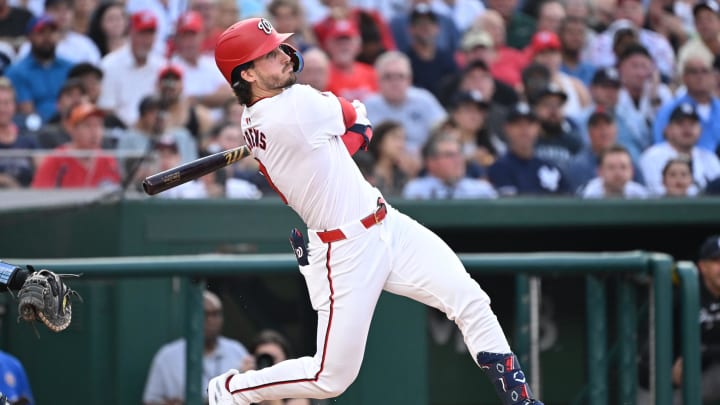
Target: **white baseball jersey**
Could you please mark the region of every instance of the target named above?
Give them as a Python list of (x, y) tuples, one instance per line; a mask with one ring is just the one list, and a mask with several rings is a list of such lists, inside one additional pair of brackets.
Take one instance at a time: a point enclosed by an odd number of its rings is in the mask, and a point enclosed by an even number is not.
[(251, 148), (253, 156), (259, 161), (263, 174), (288, 205), (294, 209), (311, 229), (330, 229), (366, 216), (376, 208), (376, 201), (381, 193), (365, 180), (339, 136), (344, 134), (346, 130), (339, 101), (332, 93), (321, 93), (307, 85), (294, 85), (276, 96), (258, 101), (245, 109), (242, 119), (242, 127), (246, 144)]
[[(667, 141), (656, 145), (649, 148), (641, 155), (639, 163), (646, 186), (654, 195), (665, 195), (665, 190), (663, 184), (662, 171), (668, 160), (675, 158), (680, 154)], [(720, 161), (714, 153), (698, 147), (693, 147), (691, 154), (693, 177), (695, 184), (703, 190), (707, 183), (716, 178), (720, 177)]]
[[(210, 383), (210, 405), (246, 405), (274, 399), (293, 398), (335, 398), (348, 387), (358, 375), (376, 302), (383, 290), (408, 297), (441, 310), (458, 325), (474, 358), (483, 352), (507, 353), (511, 350), (490, 305), (489, 297), (469, 275), (456, 255), (438, 236), (390, 206), (379, 204), (380, 193), (364, 179), (340, 138), (346, 131), (340, 102), (334, 95), (320, 93), (308, 86), (295, 85), (278, 95), (258, 101), (246, 108), (243, 117), (243, 131), (245, 139), (271, 184), (308, 225), (307, 263), (299, 260), (301, 272), (305, 279), (311, 303), (317, 314), (317, 352), (313, 355), (284, 361), (264, 369), (218, 376)], [(525, 393), (529, 392), (523, 377), (522, 386)]]

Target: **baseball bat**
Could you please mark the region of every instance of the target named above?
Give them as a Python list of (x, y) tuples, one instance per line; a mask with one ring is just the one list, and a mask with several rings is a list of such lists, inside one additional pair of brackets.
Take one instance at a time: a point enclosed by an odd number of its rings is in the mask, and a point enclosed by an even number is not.
[(234, 163), (250, 155), (250, 149), (246, 145), (213, 154), (178, 166), (162, 172), (146, 177), (142, 184), (144, 191), (149, 195), (154, 195), (187, 182), (198, 178)]

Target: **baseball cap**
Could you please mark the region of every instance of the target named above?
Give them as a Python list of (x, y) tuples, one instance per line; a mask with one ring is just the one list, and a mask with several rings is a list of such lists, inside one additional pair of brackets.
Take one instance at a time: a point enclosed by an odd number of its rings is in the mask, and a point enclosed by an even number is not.
[(431, 8), (428, 4), (424, 3), (418, 3), (413, 9), (410, 14), (410, 22), (411, 24), (422, 18), (427, 18), (432, 21), (437, 22), (437, 16), (435, 12)]
[(522, 119), (526, 119), (532, 121), (537, 121), (537, 118), (532, 110), (528, 104), (524, 102), (520, 102), (511, 107), (506, 118), (506, 123), (514, 122), (518, 121)]
[(86, 90), (82, 80), (79, 78), (67, 78), (63, 83), (57, 96), (63, 95), (69, 91), (79, 89), (83, 95), (86, 91)]
[(612, 67), (607, 67), (596, 71), (592, 78), (591, 85), (593, 85), (619, 87), (621, 86), (619, 74), (616, 68)]
[(704, 0), (696, 3), (693, 7), (693, 15), (694, 15), (703, 9), (707, 9), (717, 14), (720, 14), (720, 5), (714, 0)]
[(132, 14), (130, 20), (130, 26), (133, 31), (155, 31), (157, 28), (157, 19), (155, 15), (150, 11), (146, 10), (142, 10)]
[(703, 243), (700, 248), (699, 253), (699, 260), (704, 260), (715, 259), (720, 258), (720, 235), (714, 235), (707, 238)]
[(465, 33), (462, 39), (461, 44), (461, 50), (468, 51), (480, 46), (487, 48), (492, 48), (494, 44), (492, 37), (486, 31), (482, 30), (470, 30)]
[(177, 152), (178, 150), (178, 146), (174, 136), (168, 135), (164, 135), (155, 140), (153, 144), (154, 149), (157, 150), (165, 149)]
[(565, 102), (568, 98), (567, 94), (560, 86), (553, 82), (549, 82), (543, 87), (536, 91), (530, 98), (531, 100), (531, 104), (535, 104), (544, 97), (549, 96), (556, 96), (561, 98)]
[(104, 117), (104, 112), (99, 108), (93, 104), (88, 102), (84, 102), (77, 105), (71, 109), (67, 120), (69, 125), (74, 126), (78, 124), (88, 118), (92, 116), (97, 116)]
[(203, 18), (201, 14), (195, 11), (190, 11), (181, 15), (178, 20), (176, 31), (178, 33), (199, 33), (203, 31), (204, 27), (204, 23)]
[(463, 91), (458, 93), (453, 96), (449, 106), (454, 109), (463, 104), (470, 103), (474, 104), (482, 109), (488, 109), (490, 105), (480, 92), (475, 90), (473, 91)]
[(669, 119), (671, 122), (685, 118), (690, 118), (696, 120), (694, 121), (699, 121), (699, 116), (694, 106), (689, 103), (685, 102), (681, 103), (674, 108), (671, 114)]
[(169, 76), (173, 76), (179, 79), (182, 79), (183, 75), (183, 71), (182, 70), (179, 66), (170, 64), (160, 70), (158, 74), (158, 79), (162, 79)]
[(52, 16), (48, 15), (41, 15), (43, 16), (34, 17), (29, 20), (26, 28), (26, 32), (28, 34), (37, 32), (47, 27), (58, 29), (59, 27), (56, 21)]
[(360, 33), (356, 25), (352, 20), (346, 19), (340, 19), (334, 21), (327, 34), (327, 39), (335, 39), (343, 37), (348, 38), (355, 38), (360, 36)]
[(561, 43), (559, 38), (557, 34), (551, 31), (541, 31), (534, 34), (531, 40), (530, 45), (533, 55), (541, 52), (550, 50), (559, 51), (561, 48)]
[(588, 121), (588, 126), (593, 126), (601, 122), (612, 123), (614, 122), (613, 115), (605, 109), (599, 106), (590, 114)]
[(143, 97), (139, 104), (138, 109), (140, 115), (142, 116), (151, 111), (159, 110), (162, 108), (163, 104), (159, 96), (155, 95), (150, 95)]
[(74, 65), (68, 73), (68, 78), (78, 78), (86, 75), (91, 74), (100, 79), (104, 78), (103, 77), (103, 72), (100, 68), (90, 63), (85, 62)]
[(626, 59), (636, 55), (641, 55), (647, 58), (653, 60), (650, 54), (646, 48), (640, 44), (631, 44), (626, 47), (618, 57), (617, 65), (621, 65)]

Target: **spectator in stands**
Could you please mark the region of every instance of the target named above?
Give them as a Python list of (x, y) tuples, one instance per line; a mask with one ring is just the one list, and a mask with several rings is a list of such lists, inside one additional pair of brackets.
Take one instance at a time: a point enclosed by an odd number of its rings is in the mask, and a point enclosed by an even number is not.
[(536, 155), (540, 158), (553, 163), (561, 167), (565, 165), (581, 150), (583, 143), (577, 124), (565, 115), (563, 108), (568, 98), (566, 93), (554, 83), (550, 84), (536, 93), (528, 96), (534, 112), (540, 124), (541, 130), (535, 149)]
[[(640, 150), (644, 150), (653, 143), (650, 131), (653, 122), (661, 105), (668, 102), (672, 99), (672, 94), (668, 87), (661, 82), (659, 74), (647, 49), (638, 44), (633, 44), (626, 47), (618, 57), (618, 70), (620, 77), (621, 87), (617, 108), (624, 112), (628, 124), (632, 126), (633, 133), (637, 135), (642, 134), (643, 139), (636, 139), (637, 145)], [(624, 0), (632, 2), (635, 0)]]
[[(56, 106), (56, 111), (47, 122), (46, 125), (56, 125), (60, 124), (62, 115), (68, 114), (71, 108), (83, 101), (86, 97), (86, 91), (82, 82), (78, 79), (69, 78), (64, 81), (57, 99)], [(60, 145), (58, 144), (49, 147), (52, 148)], [(48, 145), (43, 145), (44, 148), (48, 148)]]
[(586, 144), (589, 139), (589, 117), (598, 110), (602, 110), (611, 116), (617, 132), (617, 139), (610, 144), (617, 143), (625, 147), (633, 158), (634, 163), (638, 161), (640, 155), (646, 146), (648, 134), (636, 132), (642, 129), (646, 129), (645, 125), (630, 124), (628, 116), (628, 112), (621, 109), (618, 103), (621, 86), (619, 72), (613, 67), (598, 69), (593, 76), (590, 87), (590, 93), (593, 104), (585, 110), (579, 121), (581, 133)]
[(106, 55), (101, 62), (101, 68), (105, 74), (102, 83), (102, 88), (98, 105), (105, 110), (112, 111), (120, 117), (126, 125), (130, 126), (137, 121), (138, 107), (141, 99), (154, 91), (159, 70), (164, 66), (164, 60), (151, 52), (158, 24), (156, 16), (148, 11), (141, 11), (132, 15), (130, 21), (130, 43)]
[(645, 27), (657, 33), (668, 40), (673, 50), (677, 51), (688, 39), (692, 34), (694, 29), (693, 24), (692, 8), (694, 2), (690, 2), (670, 0), (656, 0), (645, 4), (646, 10)]
[(413, 73), (413, 85), (429, 90), (437, 97), (440, 91), (439, 81), (458, 72), (458, 67), (451, 51), (447, 51), (437, 48), (436, 41), (439, 28), (437, 21), (437, 15), (427, 4), (421, 3), (414, 8), (410, 16), (410, 47), (406, 53), (409, 57)]
[(223, 105), (223, 110), (221, 122), (225, 122), (233, 124), (239, 127), (242, 125), (242, 115), (244, 111), (244, 106), (239, 103), (235, 99), (231, 99)]
[(7, 70), (6, 75), (12, 82), (16, 92), (19, 113), (28, 116), (36, 113), (45, 123), (55, 112), (55, 104), (62, 85), (73, 63), (60, 57), (56, 56), (56, 49), (59, 38), (58, 25), (51, 16), (34, 17), (28, 25), (28, 36), (30, 43), (30, 54), (18, 60)]
[(433, 11), (439, 15), (443, 15), (452, 19), (457, 30), (461, 33), (465, 32), (470, 29), (476, 19), (483, 14), (486, 10), (484, 3), (480, 1), (472, 0), (463, 0), (439, 1), (435, 0), (430, 2)]
[[(72, 31), (73, 13), (72, 0), (45, 0), (45, 9), (46, 15), (50, 16), (57, 24), (59, 36), (56, 49), (57, 56), (74, 63), (87, 62), (95, 64), (100, 62), (101, 56), (99, 51), (93, 42), (85, 34)], [(30, 51), (29, 44), (25, 44), (20, 50), (20, 54), (25, 55)]]
[[(600, 157), (604, 151), (617, 144), (618, 136), (617, 124), (613, 115), (599, 105), (596, 110), (591, 113), (587, 122), (589, 138), (589, 144), (587, 145), (563, 167), (563, 171), (572, 190), (578, 190), (597, 175)], [(641, 171), (637, 168), (633, 158), (633, 181), (642, 184), (643, 182)]]
[(100, 151), (103, 134), (103, 112), (93, 104), (87, 102), (83, 102), (72, 109), (69, 114), (66, 127), (70, 135), (70, 142), (60, 146), (50, 155), (44, 158), (38, 168), (32, 183), (32, 188), (103, 188), (114, 189), (118, 187), (121, 179), (117, 162), (115, 158)]
[(11, 6), (7, 0), (0, 0), (0, 40), (6, 41), (16, 48), (24, 41), (27, 30), (28, 23), (32, 19), (33, 15), (30, 11), (24, 8)]
[(32, 137), (22, 132), (20, 128), (12, 122), (16, 110), (15, 93), (11, 83), (7, 78), (0, 77), (0, 189), (23, 187), (29, 186), (32, 180), (34, 168), (34, 164), (33, 159), (29, 156), (2, 156), (3, 151), (14, 150), (32, 150), (37, 148), (37, 144)]
[(350, 0), (324, 0), (322, 1), (329, 9), (331, 13), (322, 20), (315, 24), (313, 28), (318, 44), (324, 46), (335, 28), (336, 20), (348, 20), (355, 26), (358, 32), (360, 48), (356, 56), (358, 61), (371, 65), (380, 54), (386, 51), (396, 49), (395, 41), (388, 25), (378, 11), (351, 6)]
[(693, 7), (694, 25), (697, 35), (690, 38), (680, 49), (678, 53), (678, 64), (682, 65), (686, 59), (688, 55), (695, 55), (702, 53), (712, 56), (720, 54), (720, 5), (714, 0), (704, 0), (696, 3)]
[(201, 14), (194, 11), (190, 11), (181, 15), (178, 20), (174, 41), (175, 52), (171, 62), (182, 70), (182, 95), (189, 98), (192, 104), (200, 104), (209, 108), (217, 108), (222, 106), (226, 100), (233, 97), (232, 89), (227, 83), (218, 69), (213, 57), (203, 53), (202, 44), (204, 28), (204, 24)]
[[(462, 72), (457, 91), (470, 92), (477, 92), (483, 95), (490, 103), (487, 115), (487, 122), (486, 126), (492, 133), (499, 134), (503, 134), (505, 120), (509, 107), (504, 103), (511, 97), (507, 96), (500, 96), (500, 92), (504, 87), (495, 87), (496, 82), (492, 77), (486, 64), (481, 61), (476, 61), (469, 64)], [(446, 104), (450, 105), (453, 95)], [(496, 100), (503, 100), (502, 102)]]
[(595, 72), (596, 67), (582, 60), (582, 53), (587, 42), (587, 34), (588, 30), (585, 21), (576, 17), (567, 17), (561, 23), (557, 32), (561, 45), (561, 50), (562, 62), (560, 68), (561, 71), (580, 80), (587, 86), (589, 86)]
[(687, 103), (681, 103), (674, 108), (669, 118), (669, 122), (664, 131), (666, 141), (655, 145), (646, 150), (641, 157), (640, 164), (646, 184), (650, 191), (657, 195), (664, 195), (664, 189), (662, 183), (662, 170), (669, 159), (682, 155), (690, 156), (692, 161), (693, 177), (696, 184), (702, 190), (708, 182), (720, 176), (720, 162), (714, 153), (697, 146), (701, 130), (699, 122), (700, 118), (694, 105)]
[[(506, 44), (506, 31), (505, 22), (500, 14), (494, 10), (487, 10), (484, 14), (479, 17), (474, 25), (474, 29), (478, 29), (487, 32), (491, 36), (494, 48), (494, 57), (489, 63), (491, 73), (494, 78), (507, 84), (518, 91), (521, 81), (521, 72), (528, 63), (528, 56), (523, 52)], [(513, 106), (517, 101), (512, 103)]]
[(373, 158), (373, 167), (371, 171), (372, 184), (380, 190), (385, 196), (399, 196), (408, 180), (416, 175), (420, 169), (419, 162), (408, 154), (405, 146), (406, 134), (402, 124), (396, 121), (384, 121), (374, 126), (373, 130), (374, 136), (367, 150)]
[(408, 57), (399, 51), (390, 51), (379, 57), (375, 64), (379, 79), (379, 94), (375, 94), (364, 100), (370, 122), (378, 123), (388, 120), (398, 120), (403, 126), (407, 136), (406, 143), (407, 151), (419, 161), (421, 148), (428, 138), (432, 128), (446, 118), (446, 112), (436, 99), (429, 91), (412, 86), (412, 71)]
[(298, 82), (300, 83), (307, 84), (319, 91), (325, 91), (328, 86), (330, 62), (326, 53), (321, 49), (316, 47), (312, 47), (303, 52), (304, 68), (298, 75)]
[[(456, 94), (450, 105), (449, 116), (442, 129), (444, 132), (453, 134), (461, 141), (463, 154), (466, 160), (482, 167), (490, 166), (498, 157), (506, 151), (506, 147), (500, 137), (489, 129), (487, 123), (487, 116), (490, 106), (489, 101), (484, 99), (483, 95), (475, 90), (468, 92), (460, 92)], [(470, 172), (469, 177), (476, 177)]]
[[(199, 13), (203, 22), (203, 29), (200, 35), (202, 39), (201, 48), (202, 52), (209, 55), (214, 55), (215, 45), (220, 35), (227, 27), (221, 28), (219, 24), (220, 11), (220, 1), (216, 0), (189, 0), (188, 10), (191, 12)], [(237, 2), (232, 10), (226, 8), (225, 12), (228, 12), (230, 18), (234, 18), (233, 23), (239, 20)], [(179, 24), (182, 16), (180, 16), (177, 20)], [(280, 32), (287, 32), (285, 31), (277, 31)]]
[(31, 390), (28, 377), (22, 364), (16, 357), (4, 351), (0, 351), (0, 373), (3, 377), (0, 381), (0, 390), (6, 397), (10, 404), (34, 405), (35, 403)]
[(616, 58), (613, 52), (614, 36), (617, 30), (629, 28), (636, 31), (640, 44), (647, 49), (662, 76), (667, 79), (674, 77), (675, 59), (674, 52), (667, 38), (653, 31), (644, 28), (645, 11), (641, 0), (620, 0), (615, 11), (615, 21), (601, 34), (596, 37), (589, 50), (588, 62), (600, 68), (616, 65)]
[[(405, 6), (402, 12), (398, 12), (390, 21), (390, 25), (395, 42), (398, 50), (405, 52), (409, 51), (411, 40), (410, 33), (411, 13), (415, 6), (422, 4), (430, 6), (432, 2), (431, 0), (411, 0)], [(447, 15), (441, 14), (437, 14), (437, 23), (439, 27), (438, 34), (436, 37), (436, 48), (451, 52), (457, 49), (460, 41), (461, 32), (455, 24), (454, 20)]]
[[(126, 11), (132, 16), (141, 14), (154, 16), (155, 25), (155, 32), (151, 49), (152, 53), (161, 57), (167, 55), (168, 47), (168, 40), (170, 40), (177, 20), (179, 16), (186, 8), (180, 7), (180, 3), (176, 0), (121, 0), (125, 5)], [(132, 33), (133, 22), (131, 17), (130, 25)]]
[(377, 91), (377, 80), (376, 73), (372, 66), (356, 61), (361, 48), (361, 39), (359, 31), (352, 20), (336, 20), (333, 26), (325, 35), (324, 47), (328, 53), (331, 63), (328, 90), (336, 95), (351, 100), (355, 99), (363, 100), (371, 94)]
[(100, 2), (99, 0), (73, 0), (72, 4), (73, 8), (73, 16), (71, 26), (71, 30), (77, 33), (86, 34), (89, 29), (89, 24), (93, 13), (98, 6)]
[[(288, 33), (292, 32), (294, 34), (285, 41), (302, 52), (313, 46), (317, 45), (315, 37), (311, 27), (305, 23), (302, 13), (301, 4), (296, 0), (271, 0), (267, 7), (271, 22), (274, 28), (279, 32)], [(359, 61), (372, 64), (360, 56)]]
[(602, 152), (599, 159), (598, 172), (598, 176), (588, 182), (580, 193), (583, 198), (610, 198), (614, 197), (627, 198), (647, 198), (649, 194), (647, 190), (640, 184), (632, 181), (633, 175), (633, 165), (630, 155), (625, 148), (619, 145), (614, 145)]
[(123, 47), (128, 41), (127, 33), (128, 23), (128, 19), (122, 4), (113, 0), (108, 2), (103, 2), (97, 7), (90, 20), (88, 31), (88, 36), (94, 43), (98, 49), (102, 57)]
[(407, 199), (461, 199), (484, 198), (494, 198), (498, 196), (490, 183), (485, 180), (466, 177), (466, 166), (461, 147), (461, 143), (456, 136), (442, 133), (432, 136), (423, 148), (422, 154), (425, 168), (428, 172), (423, 176), (408, 181), (403, 190), (403, 197)]
[(216, 21), (216, 27), (221, 33), (228, 28), (237, 21), (241, 19), (240, 15), (240, 11), (238, 3), (234, 0), (218, 0), (218, 17)]
[(508, 84), (495, 78), (492, 69), (492, 64), (495, 59), (496, 53), (491, 37), (487, 32), (477, 29), (473, 29), (464, 34), (461, 45), (462, 56), (464, 60), (463, 70), (440, 80), (440, 88), (438, 98), (444, 106), (448, 105), (453, 96), (457, 91), (464, 76), (469, 73), (468, 69), (479, 69), (484, 73), (476, 72), (488, 77), (492, 82), (493, 91), (486, 93), (491, 98), (493, 103), (498, 103), (504, 106), (511, 106), (519, 101), (516, 91)]
[[(203, 294), (203, 304), (205, 313), (202, 388), (203, 397), (207, 395), (207, 382), (216, 374), (231, 368), (238, 368), (248, 354), (246, 348), (238, 341), (221, 336), (223, 321), (222, 303), (218, 296), (206, 290)], [(143, 405), (158, 405), (184, 403), (185, 390), (186, 358), (186, 341), (183, 337), (162, 346), (155, 355), (151, 364), (143, 395)]]
[(664, 196), (669, 197), (685, 197), (698, 195), (698, 188), (693, 184), (692, 167), (691, 161), (688, 157), (680, 155), (667, 161), (662, 171), (663, 181), (665, 192)]
[(532, 62), (540, 64), (548, 68), (551, 75), (551, 81), (561, 88), (566, 95), (566, 99), (563, 106), (563, 111), (565, 115), (577, 120), (580, 116), (583, 109), (589, 105), (590, 101), (590, 97), (587, 90), (584, 85), (580, 80), (561, 71), (562, 57), (560, 39), (556, 33), (548, 31), (540, 31), (533, 35), (529, 46)]
[[(100, 96), (102, 87), (103, 71), (95, 65), (88, 63), (80, 63), (72, 67), (68, 74), (68, 80), (73, 79), (79, 80), (82, 84), (85, 91), (85, 95), (90, 102), (96, 104)], [(125, 124), (112, 112), (105, 112), (104, 125), (107, 131), (115, 133), (114, 135), (106, 133), (106, 135), (112, 135), (111, 138), (117, 138), (122, 131), (126, 128)]]
[[(698, 315), (700, 334), (701, 387), (700, 398), (703, 404), (715, 404), (720, 398), (720, 390), (717, 383), (720, 379), (720, 235), (712, 235), (705, 239), (698, 250), (697, 265), (699, 272), (699, 289), (700, 311)], [(674, 360), (671, 373), (673, 388), (671, 403), (678, 405), (684, 403), (681, 386), (683, 378), (683, 359), (680, 353), (680, 328), (674, 328), (673, 342)], [(649, 350), (646, 350), (641, 358), (640, 369), (640, 384), (636, 404), (641, 405), (649, 405), (653, 403), (648, 389), (649, 383), (647, 376), (649, 372)], [(680, 320), (681, 304), (678, 299), (674, 296), (674, 321), (676, 325)]]
[(488, 0), (486, 4), (488, 8), (497, 11), (503, 18), (506, 28), (507, 45), (517, 49), (522, 49), (526, 47), (536, 29), (536, 19), (522, 12), (518, 8), (518, 0)]
[(540, 125), (535, 115), (526, 103), (518, 103), (509, 113), (506, 121), (505, 132), (508, 148), (508, 152), (495, 162), (488, 170), (489, 179), (500, 195), (508, 196), (528, 194), (532, 195), (555, 194), (562, 194), (570, 191), (567, 181), (558, 167), (554, 164), (537, 157), (535, 153), (535, 144), (540, 134)]
[[(152, 151), (153, 142), (164, 136), (170, 136), (176, 141), (178, 150), (180, 154), (180, 163), (185, 163), (197, 159), (198, 155), (197, 144), (190, 133), (183, 127), (168, 127), (167, 113), (162, 100), (159, 96), (152, 95), (144, 97), (139, 106), (139, 119), (118, 141), (117, 149), (136, 153), (141, 155), (148, 154)], [(127, 160), (124, 165), (127, 174), (132, 174), (133, 168), (137, 167), (138, 162), (133, 160)]]
[(547, 0), (540, 3), (537, 12), (537, 17), (536, 32), (548, 31), (559, 34), (559, 29), (566, 16), (565, 6), (560, 1), (552, 0)]
[[(281, 362), (291, 358), (292, 354), (288, 340), (278, 332), (273, 330), (264, 330), (259, 333), (251, 347), (251, 356), (246, 356), (240, 369), (243, 372), (251, 370), (259, 370)], [(312, 403), (307, 399), (286, 399), (284, 400), (278, 400), (264, 401), (256, 405), (309, 405)]]
[(714, 152), (720, 144), (720, 99), (714, 93), (716, 86), (716, 78), (712, 69), (713, 60), (712, 56), (701, 52), (694, 54), (688, 54), (680, 68), (679, 72), (686, 89), (685, 94), (665, 104), (660, 108), (654, 121), (653, 132), (654, 143), (664, 142), (663, 133), (667, 125), (669, 116), (676, 106), (685, 103), (689, 103), (695, 106), (697, 112), (700, 117), (701, 135), (697, 145)]
[(207, 108), (200, 104), (193, 104), (188, 97), (183, 95), (183, 90), (186, 80), (185, 72), (180, 68), (174, 65), (167, 65), (158, 73), (157, 88), (157, 93), (160, 99), (165, 114), (166, 124), (168, 128), (185, 128), (200, 146), (213, 125), (213, 120)]

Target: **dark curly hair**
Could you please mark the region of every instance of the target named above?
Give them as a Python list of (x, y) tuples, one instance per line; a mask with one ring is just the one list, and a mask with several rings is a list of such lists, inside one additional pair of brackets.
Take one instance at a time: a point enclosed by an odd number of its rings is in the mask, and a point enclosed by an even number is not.
[(253, 61), (236, 66), (231, 73), (232, 88), (235, 95), (239, 103), (243, 105), (249, 105), (252, 100), (252, 96), (250, 83), (243, 79), (241, 75), (241, 72), (253, 66)]

